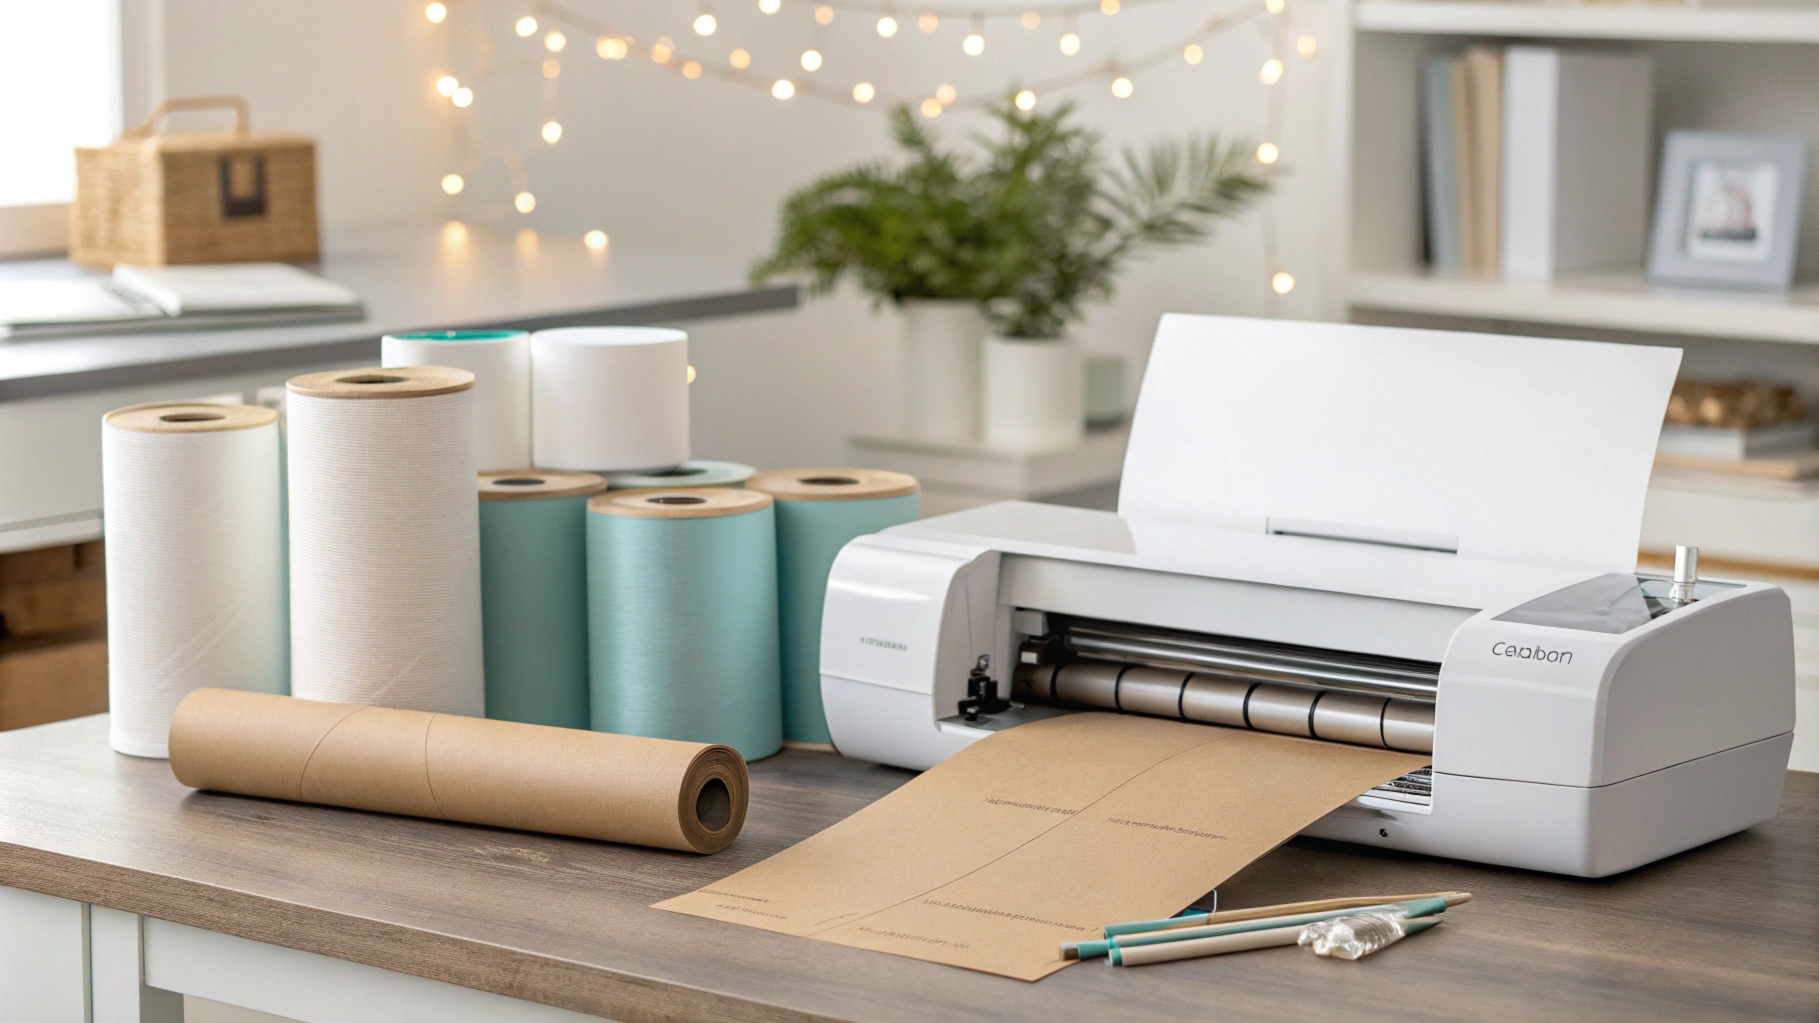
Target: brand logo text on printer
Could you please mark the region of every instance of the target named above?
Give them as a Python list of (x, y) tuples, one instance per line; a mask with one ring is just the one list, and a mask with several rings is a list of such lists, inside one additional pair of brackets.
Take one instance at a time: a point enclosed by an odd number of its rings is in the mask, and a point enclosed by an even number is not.
[(1548, 650), (1538, 645), (1530, 646), (1519, 646), (1513, 643), (1498, 641), (1491, 647), (1491, 653), (1495, 656), (1509, 657), (1554, 663), (1571, 663), (1573, 655), (1570, 651)]
[(907, 645), (903, 643), (861, 635), (858, 640), (865, 645), (899, 651), (907, 651)]

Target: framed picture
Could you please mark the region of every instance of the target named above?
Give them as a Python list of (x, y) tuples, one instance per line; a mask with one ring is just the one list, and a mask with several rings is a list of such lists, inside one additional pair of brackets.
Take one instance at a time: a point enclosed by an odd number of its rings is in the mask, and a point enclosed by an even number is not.
[(1808, 164), (1808, 146), (1805, 138), (1696, 131), (1670, 131), (1664, 147), (1647, 274), (1652, 282), (1669, 285), (1785, 290), (1792, 284)]

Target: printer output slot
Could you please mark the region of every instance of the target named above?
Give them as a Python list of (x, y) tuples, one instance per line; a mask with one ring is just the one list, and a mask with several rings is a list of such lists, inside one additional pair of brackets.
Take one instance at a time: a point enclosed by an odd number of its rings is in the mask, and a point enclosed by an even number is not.
[(1051, 635), (1031, 640), (1042, 652), (1038, 660), (1064, 659), (1068, 656), (1149, 666), (1181, 667), (1189, 671), (1209, 672), (1255, 681), (1393, 697), (1430, 703), (1436, 698), (1440, 666), (1434, 663), (1144, 627), (1098, 620), (1048, 615)]
[(1434, 703), (1297, 685), (1288, 686), (1225, 672), (1210, 673), (1118, 662), (1077, 660), (1062, 664), (1019, 664), (1015, 672), (1012, 699), (1027, 704), (1103, 709), (1410, 752), (1432, 753)]

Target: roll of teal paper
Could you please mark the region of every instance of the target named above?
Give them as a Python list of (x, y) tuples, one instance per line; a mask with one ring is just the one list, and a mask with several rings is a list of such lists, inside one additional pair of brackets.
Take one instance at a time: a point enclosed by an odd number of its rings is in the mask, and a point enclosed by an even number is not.
[(750, 761), (776, 753), (782, 740), (778, 637), (776, 539), (772, 498), (764, 493), (729, 488), (610, 490), (588, 501), (587, 548), (591, 721), (594, 730), (729, 745)]
[(746, 489), (769, 494), (775, 501), (777, 536), (784, 739), (795, 743), (828, 745), (831, 741), (822, 705), (819, 663), (821, 622), (828, 576), (838, 552), (852, 539), (916, 519), (919, 508), (919, 485), (913, 475), (847, 467), (761, 472), (747, 481)]
[(523, 471), (483, 473), (479, 475), (481, 588), (487, 718), (578, 729), (589, 728), (586, 526), (588, 497), (606, 489), (606, 481), (596, 474)]
[(631, 489), (677, 487), (741, 487), (757, 471), (752, 467), (736, 463), (700, 460), (690, 460), (670, 468), (636, 472), (608, 473), (607, 478), (612, 489)]

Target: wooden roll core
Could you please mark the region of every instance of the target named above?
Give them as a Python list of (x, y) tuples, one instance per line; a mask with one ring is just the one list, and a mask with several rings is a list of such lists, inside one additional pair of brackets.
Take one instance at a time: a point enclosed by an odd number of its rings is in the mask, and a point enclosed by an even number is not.
[(588, 511), (618, 517), (673, 519), (722, 517), (760, 511), (774, 503), (771, 495), (760, 492), (720, 487), (703, 488), (639, 489), (608, 491), (592, 498), (588, 504)]
[(479, 500), (484, 501), (517, 501), (588, 495), (603, 492), (607, 487), (606, 478), (595, 474), (570, 472), (546, 472), (530, 469), (507, 471), (492, 471), (480, 473), (478, 479)]
[(909, 495), (919, 492), (919, 483), (915, 477), (891, 471), (855, 468), (813, 468), (770, 471), (756, 474), (745, 483), (746, 489), (764, 492), (779, 500), (810, 501), (828, 501), (877, 499)]
[(148, 403), (126, 407), (110, 412), (103, 418), (106, 424), (118, 429), (150, 433), (204, 433), (257, 428), (277, 422), (276, 410), (244, 405), (218, 405), (195, 403)]
[(435, 366), (411, 366), (407, 367), (373, 367), (305, 374), (290, 379), (286, 385), (289, 393), (316, 398), (357, 399), (426, 397), (471, 389), (475, 384), (475, 375), (466, 370)]

